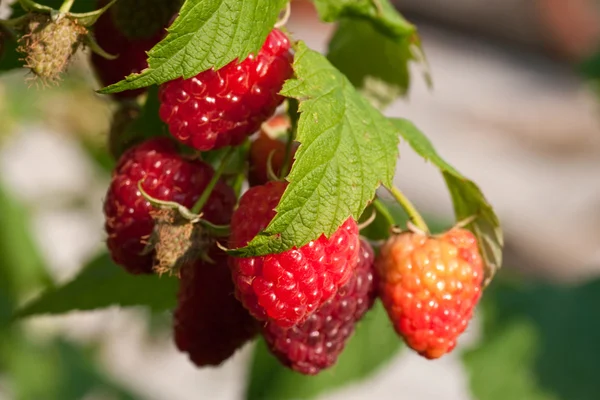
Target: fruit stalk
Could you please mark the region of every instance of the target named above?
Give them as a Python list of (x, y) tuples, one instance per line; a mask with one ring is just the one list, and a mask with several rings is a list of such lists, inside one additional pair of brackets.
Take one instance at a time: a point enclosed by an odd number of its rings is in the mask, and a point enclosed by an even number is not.
[(199, 214), (202, 209), (209, 198), (215, 186), (219, 180), (225, 169), (229, 161), (233, 155), (235, 151), (235, 147), (230, 147), (225, 155), (222, 159), (219, 168), (215, 172), (211, 180), (206, 187), (200, 198), (196, 202), (191, 210), (195, 214)]
[(404, 194), (401, 190), (394, 186), (388, 189), (392, 195), (396, 200), (402, 207), (408, 215), (412, 223), (418, 228), (425, 233), (429, 233), (429, 230), (423, 218), (414, 205)]

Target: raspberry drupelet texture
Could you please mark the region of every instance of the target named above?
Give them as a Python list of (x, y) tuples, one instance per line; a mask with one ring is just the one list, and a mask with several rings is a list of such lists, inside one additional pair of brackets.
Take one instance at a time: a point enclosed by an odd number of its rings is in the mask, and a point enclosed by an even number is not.
[(438, 237), (430, 237), (420, 233), (407, 232), (391, 237), (382, 248), (376, 264), (380, 285), (380, 295), (397, 332), (409, 346), (423, 356), (430, 359), (438, 358), (454, 349), (458, 336), (465, 331), (474, 309), (480, 298), (484, 273), (482, 261), (475, 236), (467, 230), (455, 228)]
[[(139, 73), (148, 66), (147, 61), (147, 52), (166, 36), (166, 25), (149, 36), (129, 37), (117, 27), (112, 10), (112, 8), (121, 2), (117, 2), (109, 11), (104, 13), (94, 25), (94, 35), (99, 46), (109, 54), (117, 56), (114, 60), (107, 59), (95, 53), (91, 54), (91, 61), (97, 76), (101, 83), (106, 86), (119, 82), (132, 73)], [(114, 98), (119, 99), (133, 98), (143, 93), (147, 90), (143, 88), (111, 94)], [(105, 6), (108, 1), (100, 1), (99, 6)]]
[[(335, 295), (339, 287), (346, 283), (352, 275), (356, 266), (359, 250), (359, 235), (357, 223), (350, 217), (328, 240), (324, 235), (299, 248), (293, 248), (282, 253), (246, 258), (230, 257), (230, 265), (236, 289), (236, 295), (253, 316), (259, 320), (272, 322), (282, 327), (290, 327), (302, 322), (318, 309), (321, 305)], [(275, 209), (286, 187), (286, 183), (274, 181), (250, 189), (243, 195), (232, 219), (231, 227), (230, 248), (239, 248), (244, 246), (269, 224), (275, 215)]]
[[(113, 260), (132, 273), (152, 273), (153, 253), (143, 255), (145, 244), (152, 231), (154, 224), (151, 214), (153, 207), (142, 195), (137, 186), (139, 181), (143, 180), (142, 187), (147, 194), (154, 198), (176, 202), (190, 208), (202, 194), (214, 173), (212, 167), (200, 161), (186, 160), (177, 153), (174, 145), (166, 138), (150, 139), (128, 150), (120, 159), (113, 173), (111, 182), (104, 202), (105, 226), (108, 235), (107, 244)], [(222, 182), (218, 182), (203, 209), (203, 218), (215, 224), (225, 224), (229, 223), (236, 200), (233, 190)]]
[(348, 282), (340, 288), (335, 296), (323, 305), (304, 322), (289, 329), (285, 329), (269, 322), (261, 330), (271, 352), (286, 366), (302, 374), (315, 375), (321, 371), (334, 365), (342, 352), (347, 341), (353, 333), (356, 325), (372, 306), (376, 297), (376, 292), (373, 269), (374, 255), (372, 248), (366, 241), (361, 240), (361, 244), (358, 263), (355, 272)]
[(252, 54), (239, 64), (236, 60), (217, 71), (213, 69), (205, 71), (189, 79), (179, 79), (162, 84), (159, 95), (161, 103), (160, 118), (169, 125), (170, 133), (180, 141), (201, 151), (205, 151), (231, 145), (238, 145), (247, 137), (259, 129), (261, 124), (271, 116), (284, 99), (278, 93), (282, 88), (284, 81), (292, 75), (292, 57), (289, 40), (285, 34), (275, 28), (268, 36), (264, 45), (256, 55)]
[(233, 355), (235, 351), (256, 335), (257, 323), (248, 312), (234, 296), (234, 289), (230, 272), (227, 266), (227, 258), (223, 252), (217, 255), (215, 250), (210, 257), (216, 262), (212, 263), (199, 261), (185, 266), (181, 269), (180, 287), (178, 297), (178, 305), (174, 314), (174, 340), (179, 350), (188, 354), (193, 363), (199, 367), (219, 365)]

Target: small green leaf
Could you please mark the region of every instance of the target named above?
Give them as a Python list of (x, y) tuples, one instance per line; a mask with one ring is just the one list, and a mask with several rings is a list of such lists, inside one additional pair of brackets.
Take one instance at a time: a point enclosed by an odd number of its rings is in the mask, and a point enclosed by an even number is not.
[(175, 307), (177, 288), (177, 279), (165, 276), (159, 277), (154, 275), (142, 276), (134, 276), (127, 273), (121, 268), (113, 263), (108, 255), (104, 254), (94, 260), (73, 280), (63, 286), (47, 291), (26, 305), (17, 312), (17, 317), (24, 317), (41, 314), (60, 314), (76, 310), (89, 310), (108, 307), (113, 305), (128, 306), (146, 306), (153, 310), (167, 310)]
[(469, 375), (474, 398), (481, 400), (596, 400), (600, 391), (600, 382), (597, 378), (597, 372), (600, 368), (600, 310), (597, 306), (600, 302), (600, 279), (580, 286), (570, 287), (546, 284), (510, 283), (500, 278), (491, 284), (482, 299), (483, 329), (482, 339), (478, 345), (464, 354), (465, 365)]
[(450, 191), (457, 220), (461, 221), (473, 217), (477, 218), (467, 226), (477, 236), (479, 244), (486, 266), (486, 284), (490, 282), (497, 270), (501, 267), (502, 259), (503, 236), (499, 221), (492, 207), (476, 184), (462, 175), (453, 167), (440, 157), (427, 137), (411, 122), (403, 119), (391, 119), (399, 130), (402, 136), (417, 153), (440, 169)]
[(386, 106), (398, 97), (405, 94), (409, 88), (410, 80), (408, 64), (413, 57), (411, 51), (411, 36), (394, 40), (383, 34), (369, 21), (360, 19), (342, 19), (339, 24), (337, 29), (329, 44), (328, 58), (353, 84), (357, 88), (374, 104), (382, 108)]
[(260, 340), (255, 348), (246, 396), (246, 400), (254, 400), (275, 399), (279, 400), (294, 399), (309, 399), (351, 383), (366, 379), (375, 373), (395, 356), (401, 347), (402, 342), (395, 333), (382, 306), (378, 302), (359, 324), (354, 335), (349, 341), (335, 366), (328, 370), (322, 371), (318, 376), (305, 376), (294, 372), (282, 366), (269, 352), (264, 341)]
[(360, 95), (356, 91), (347, 78), (331, 65), (324, 56), (308, 48), (302, 41), (297, 47), (294, 65), (296, 79), (287, 80), (282, 95), (298, 99), (300, 115), (296, 140), (301, 143), (296, 154), (294, 165), (288, 178), (289, 184), (277, 208), (277, 214), (268, 227), (244, 248), (232, 251), (234, 255), (248, 256), (282, 252), (294, 246), (300, 247), (324, 233), (329, 237), (350, 216), (358, 219), (373, 197), (380, 182), (389, 187), (394, 176), (398, 153), (398, 133), (396, 128)]
[(177, 18), (168, 30), (168, 36), (149, 51), (148, 68), (139, 74), (132, 74), (122, 81), (100, 90), (101, 93), (114, 93), (159, 84), (182, 77), (189, 78), (211, 68), (219, 69), (236, 59), (245, 59), (250, 53), (258, 51), (264, 43), (268, 34), (272, 30), (280, 12), (288, 0), (244, 0), (186, 0)]

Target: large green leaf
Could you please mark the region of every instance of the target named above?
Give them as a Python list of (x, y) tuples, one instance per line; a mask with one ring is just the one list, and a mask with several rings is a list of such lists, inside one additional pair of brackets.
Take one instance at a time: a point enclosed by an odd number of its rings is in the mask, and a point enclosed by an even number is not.
[(77, 310), (89, 310), (108, 307), (113, 305), (126, 306), (146, 306), (153, 310), (159, 311), (173, 309), (176, 303), (177, 279), (166, 276), (159, 277), (154, 275), (140, 276), (134, 276), (127, 273), (121, 268), (113, 263), (108, 255), (103, 254), (91, 262), (75, 279), (60, 287), (46, 291), (36, 299), (27, 304), (16, 313), (20, 317), (42, 314), (59, 314)]
[(600, 367), (600, 310), (597, 306), (600, 302), (600, 280), (583, 285), (572, 287), (524, 283), (519, 285), (498, 279), (489, 287), (483, 299), (484, 331), (482, 339), (478, 346), (465, 354), (465, 363), (469, 372), (474, 395), (481, 400), (596, 400), (600, 391), (600, 381), (596, 378)]
[(277, 214), (268, 227), (244, 248), (232, 252), (233, 254), (247, 256), (282, 252), (294, 246), (300, 247), (324, 233), (329, 236), (350, 216), (358, 219), (373, 197), (380, 182), (389, 187), (394, 175), (398, 152), (398, 130), (359, 94), (345, 76), (330, 64), (324, 56), (307, 48), (304, 42), (299, 42), (293, 66), (297, 77), (288, 81), (283, 90), (283, 95), (298, 99), (300, 115), (296, 140), (301, 143), (291, 172), (287, 179), (290, 183), (277, 208)]
[(100, 93), (112, 93), (159, 84), (181, 77), (189, 78), (205, 70), (212, 68), (219, 69), (235, 59), (244, 59), (252, 52), (258, 51), (265, 41), (268, 34), (273, 27), (281, 10), (288, 0), (186, 0), (177, 18), (168, 30), (168, 35), (148, 53), (149, 67), (141, 73), (130, 75), (124, 80), (101, 90)]
[(457, 220), (461, 221), (473, 217), (477, 218), (468, 226), (478, 238), (479, 245), (486, 264), (486, 283), (490, 282), (497, 270), (501, 267), (502, 261), (503, 236), (499, 221), (492, 207), (476, 184), (465, 177), (443, 159), (439, 155), (427, 137), (413, 124), (409, 121), (404, 119), (391, 119), (402, 136), (418, 154), (439, 168), (443, 175), (451, 194)]
[(382, 306), (378, 302), (358, 326), (355, 334), (350, 340), (335, 366), (329, 370), (323, 371), (315, 377), (301, 375), (285, 368), (269, 353), (263, 340), (259, 341), (255, 349), (247, 392), (247, 400), (264, 400), (309, 399), (321, 394), (360, 380), (366, 379), (397, 354), (402, 342), (396, 335)]

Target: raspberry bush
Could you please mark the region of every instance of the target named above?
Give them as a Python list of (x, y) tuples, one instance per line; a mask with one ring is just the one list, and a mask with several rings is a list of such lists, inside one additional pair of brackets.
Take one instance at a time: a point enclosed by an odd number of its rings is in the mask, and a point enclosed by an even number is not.
[[(97, 157), (112, 174), (104, 203), (106, 250), (68, 284), (47, 290), (14, 311), (16, 317), (118, 306), (145, 306), (154, 311), (172, 311), (173, 344), (198, 367), (219, 366), (246, 344), (256, 342), (248, 398), (294, 398), (285, 388), (295, 386), (299, 397), (309, 397), (373, 373), (405, 343), (418, 354), (434, 360), (460, 348), (460, 335), (466, 331), (480, 301), (489, 305), (487, 291), (502, 263), (503, 236), (497, 216), (478, 186), (447, 163), (413, 122), (384, 115), (387, 104), (410, 91), (409, 63), (427, 66), (417, 29), (386, 0), (312, 0), (322, 21), (337, 24), (326, 55), (312, 49), (285, 26), (292, 6), (289, 0), (188, 0), (167, 5), (153, 0), (108, 2), (52, 1), (41, 4), (23, 0), (14, 5), (12, 18), (1, 22), (2, 71), (23, 66), (52, 82), (70, 72), (66, 69), (82, 47), (88, 47), (99, 94), (114, 111), (103, 154)], [(394, 180), (401, 139), (442, 173), (457, 217), (436, 235)], [(475, 365), (486, 356), (472, 352), (465, 358)], [(143, 18), (134, 11), (144, 9)]]

